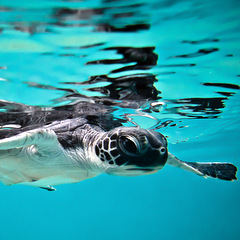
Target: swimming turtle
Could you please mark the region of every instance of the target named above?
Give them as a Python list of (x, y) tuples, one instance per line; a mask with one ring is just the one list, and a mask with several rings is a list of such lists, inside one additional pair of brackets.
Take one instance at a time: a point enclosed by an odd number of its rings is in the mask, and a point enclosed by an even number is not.
[[(94, 177), (103, 173), (122, 176), (136, 176), (158, 172), (166, 164), (178, 167), (204, 177), (211, 177), (226, 180), (236, 180), (237, 167), (229, 163), (211, 163), (189, 162), (181, 161), (168, 151), (166, 138), (160, 133), (156, 131), (143, 129), (138, 127), (126, 127), (119, 125), (108, 126), (114, 122), (100, 117), (109, 116), (106, 112), (106, 108), (96, 107), (95, 104), (86, 103), (78, 105), (78, 109), (86, 109), (75, 115), (60, 109), (56, 112), (40, 111), (22, 113), (18, 113), (13, 116), (2, 113), (2, 130), (0, 130), (0, 181), (7, 185), (20, 184), (43, 188), (50, 191), (55, 190), (52, 186), (62, 184), (79, 182), (86, 179)], [(26, 119), (25, 126), (18, 126), (18, 124), (23, 123), (22, 119)], [(98, 119), (93, 117), (98, 111)], [(77, 112), (76, 107), (73, 112)]]

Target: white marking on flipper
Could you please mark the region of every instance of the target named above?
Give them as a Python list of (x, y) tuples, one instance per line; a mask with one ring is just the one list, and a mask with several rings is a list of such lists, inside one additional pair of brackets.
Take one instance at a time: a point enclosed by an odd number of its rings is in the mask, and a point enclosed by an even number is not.
[(20, 126), (22, 125), (16, 124), (9, 124), (1, 126), (0, 125), (0, 129), (3, 128), (17, 128), (17, 129), (22, 127)]
[(5, 150), (15, 148), (20, 148), (32, 145), (37, 145), (40, 150), (43, 148), (44, 149), (49, 147), (49, 143), (51, 146), (53, 142), (58, 142), (55, 132), (49, 129), (35, 129), (37, 130), (32, 130), (18, 134), (18, 135), (0, 140), (0, 150)]
[(207, 176), (203, 174), (203, 173), (199, 171), (195, 168), (194, 168), (183, 161), (182, 161), (173, 155), (174, 154), (168, 153), (168, 155), (167, 164), (169, 165), (183, 169), (196, 174), (200, 176), (204, 176), (202, 177), (207, 178)]

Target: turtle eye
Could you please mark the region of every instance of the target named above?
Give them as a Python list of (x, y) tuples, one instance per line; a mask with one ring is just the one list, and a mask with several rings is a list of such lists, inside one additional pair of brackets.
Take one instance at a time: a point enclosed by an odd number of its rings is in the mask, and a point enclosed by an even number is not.
[(139, 151), (139, 144), (136, 138), (130, 136), (126, 137), (128, 136), (121, 136), (119, 139), (119, 143), (121, 150), (128, 154), (134, 154), (134, 155), (138, 153)]

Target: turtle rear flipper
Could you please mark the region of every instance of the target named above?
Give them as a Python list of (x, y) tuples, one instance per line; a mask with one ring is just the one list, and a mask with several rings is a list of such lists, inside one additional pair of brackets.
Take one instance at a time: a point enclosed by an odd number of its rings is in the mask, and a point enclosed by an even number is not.
[(218, 178), (218, 179), (230, 181), (237, 180), (236, 174), (237, 172), (237, 167), (230, 163), (223, 163), (217, 162), (209, 163), (191, 162), (187, 162), (179, 160), (179, 159), (170, 153), (169, 154), (169, 158), (168, 156), (167, 164), (184, 169), (185, 170), (192, 172), (200, 176), (207, 177)]
[(53, 187), (49, 185), (50, 186), (44, 187), (39, 187), (42, 189), (49, 191), (55, 191), (57, 190)]

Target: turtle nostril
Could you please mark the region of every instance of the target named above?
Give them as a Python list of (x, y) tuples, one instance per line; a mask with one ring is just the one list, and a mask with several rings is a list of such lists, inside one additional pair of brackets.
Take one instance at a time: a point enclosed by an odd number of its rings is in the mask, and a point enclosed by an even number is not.
[(165, 147), (161, 147), (160, 150), (160, 151), (163, 155), (166, 151), (166, 148)]

